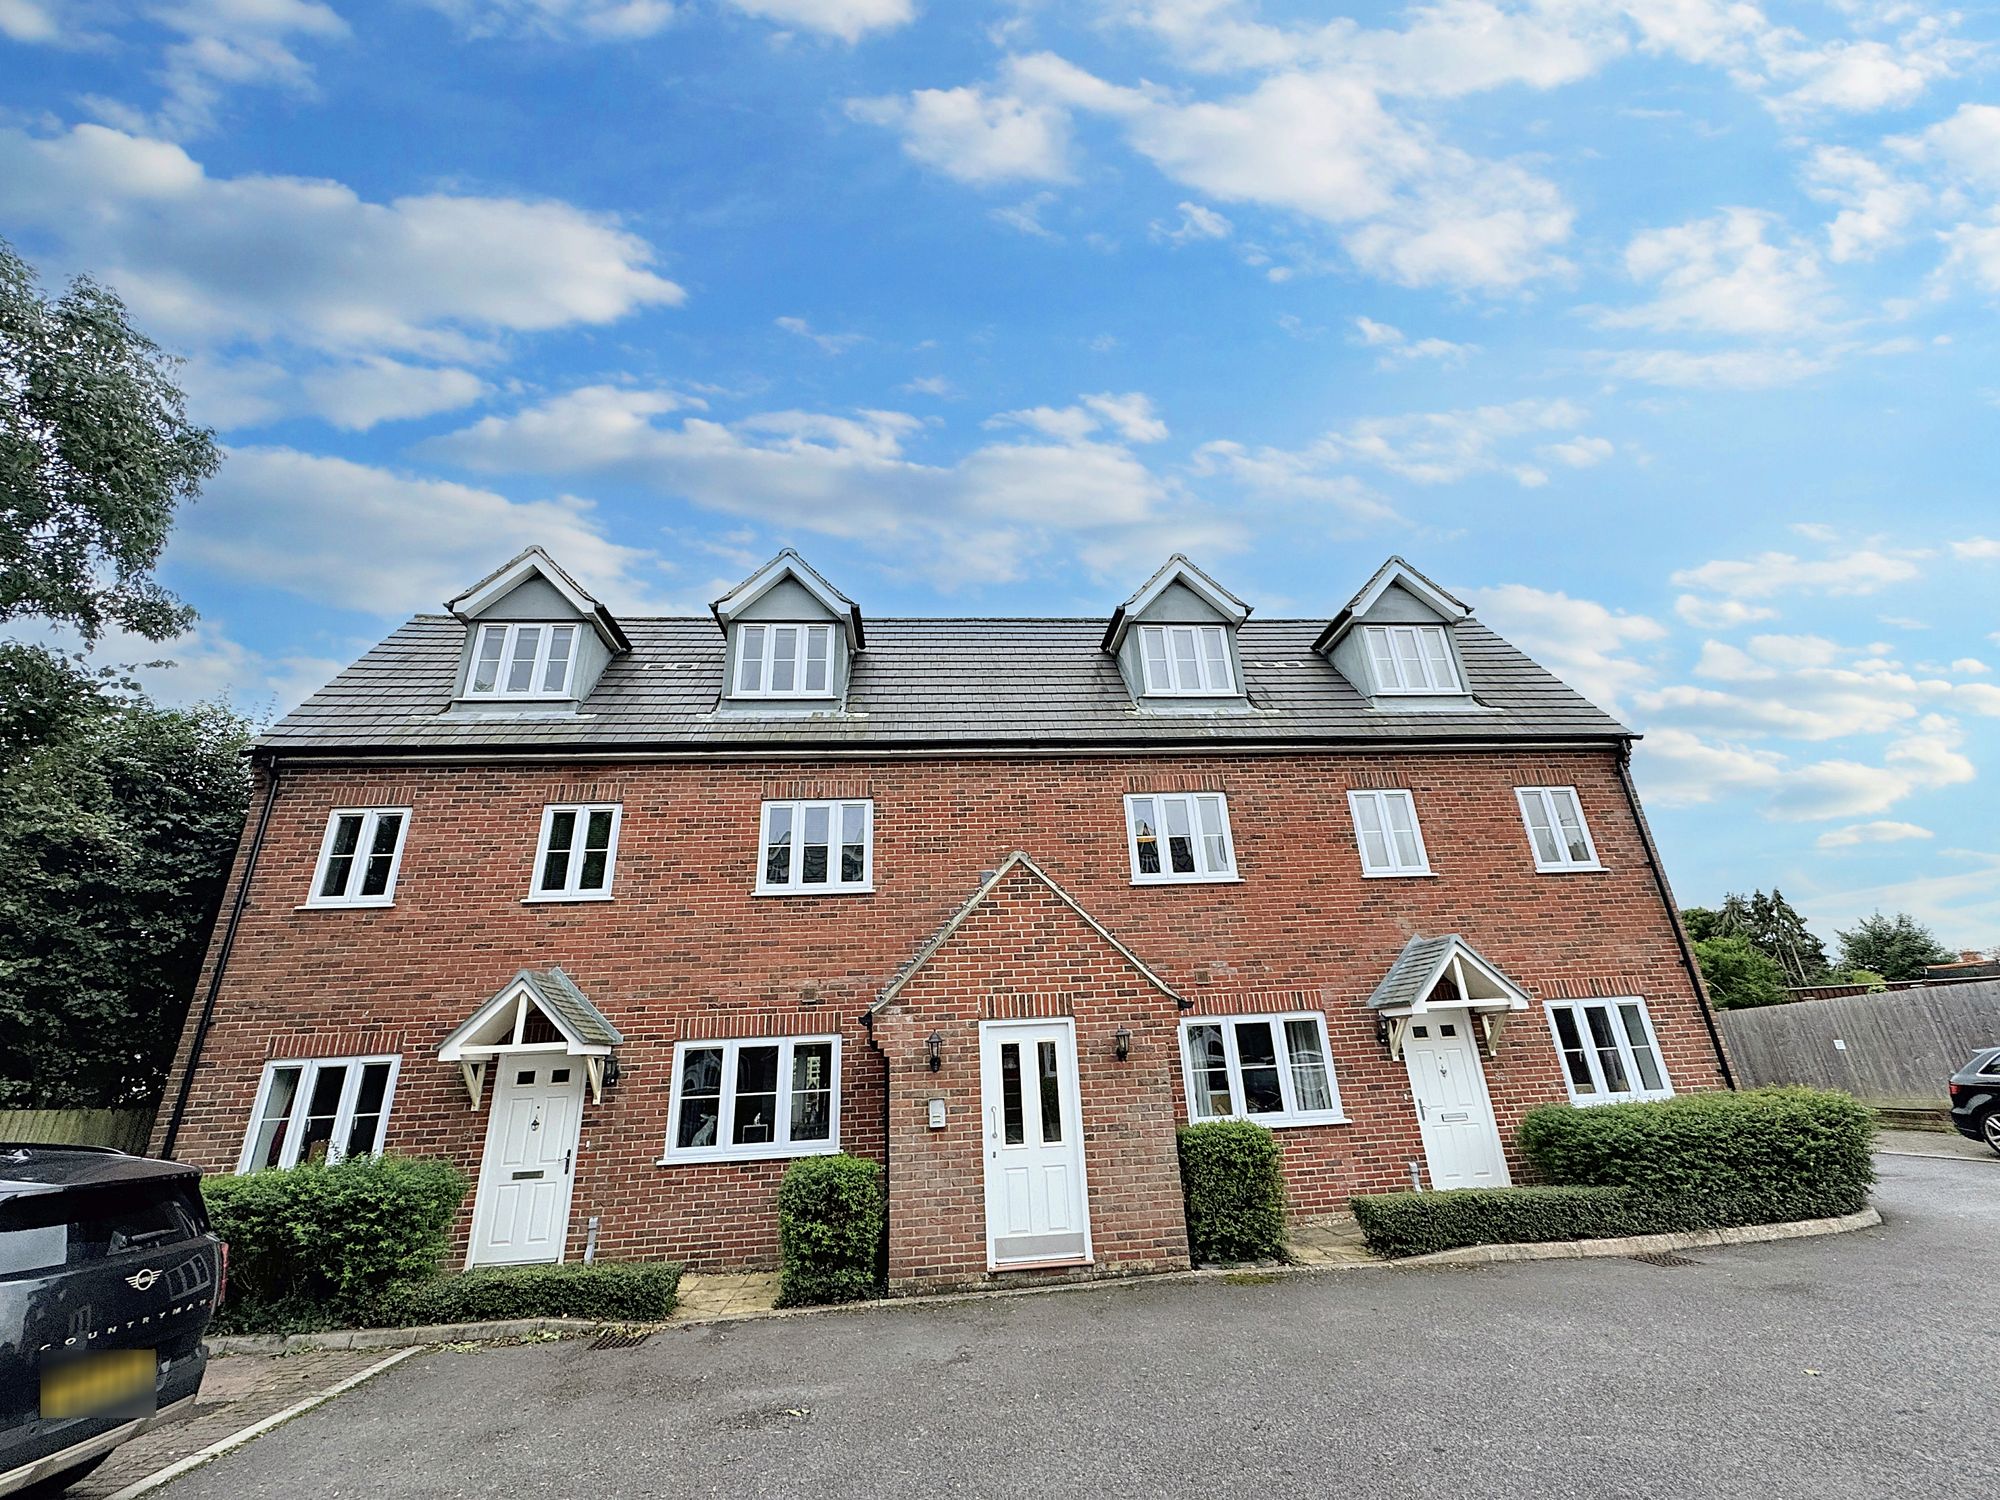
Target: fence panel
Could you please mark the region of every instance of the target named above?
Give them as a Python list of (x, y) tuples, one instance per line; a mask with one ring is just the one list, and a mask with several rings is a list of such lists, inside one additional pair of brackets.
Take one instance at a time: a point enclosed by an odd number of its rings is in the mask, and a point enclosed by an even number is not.
[(0, 1110), (0, 1142), (28, 1144), (69, 1144), (107, 1146), (134, 1153), (145, 1151), (154, 1113), (151, 1108), (125, 1109)]
[(2000, 981), (1983, 981), (1921, 989), (1846, 996), (1719, 1013), (1718, 1020), (1743, 1085), (1796, 1084), (1845, 1090), (1874, 1105), (1938, 1109), (1944, 1106), (1947, 1079), (1979, 1048), (2000, 1045)]

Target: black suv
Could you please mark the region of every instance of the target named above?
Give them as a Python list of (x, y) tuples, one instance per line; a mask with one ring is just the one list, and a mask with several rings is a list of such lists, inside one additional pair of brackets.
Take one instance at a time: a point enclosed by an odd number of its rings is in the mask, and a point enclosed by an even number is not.
[(1986, 1049), (1976, 1055), (1948, 1081), (1952, 1121), (1962, 1135), (1981, 1141), (2000, 1154), (2000, 1049)]
[(45, 1496), (59, 1493), (95, 1469), (117, 1445), (147, 1429), (189, 1415), (207, 1364), (202, 1337), (225, 1289), (227, 1249), (207, 1228), (195, 1168), (87, 1147), (0, 1144), (0, 1496)]

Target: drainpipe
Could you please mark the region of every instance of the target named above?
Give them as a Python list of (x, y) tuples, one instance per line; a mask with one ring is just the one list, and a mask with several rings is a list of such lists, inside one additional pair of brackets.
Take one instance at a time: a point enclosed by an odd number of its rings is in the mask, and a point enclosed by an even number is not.
[(1738, 1086), (1712, 1010), (1705, 983), (1665, 875), (1660, 857), (1638, 799), (1630, 771), (1632, 741), (1628, 739), (1621, 744), (1617, 761), (1620, 783), (1643, 844), (1656, 888), (1662, 901), (1684, 965), (1694, 989), (1702, 1017), (1718, 1061), (1725, 1086), (1733, 1090)]
[(219, 994), (240, 922), (248, 903), (248, 895), (277, 794), (280, 774), (275, 758), (269, 766), (266, 793), (245, 858), (244, 866), (185, 1062), (174, 1104), (161, 1145), (161, 1156), (171, 1158), (190, 1097), (195, 1070), (213, 1020)]
[(894, 1230), (889, 1216), (890, 1192), (890, 1149), (891, 1121), (889, 1060), (876, 1035), (873, 1023), (874, 1013), (872, 1007), (859, 1017), (871, 1047), (884, 1062), (882, 1114), (882, 1148), (884, 1224), (884, 1238), (883, 1255), (886, 1264), (887, 1238)]

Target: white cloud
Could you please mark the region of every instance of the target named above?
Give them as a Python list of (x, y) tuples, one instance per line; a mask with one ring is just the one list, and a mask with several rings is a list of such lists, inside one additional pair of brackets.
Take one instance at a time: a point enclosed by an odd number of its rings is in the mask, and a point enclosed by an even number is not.
[(387, 421), (407, 420), (463, 408), (487, 394), (487, 383), (465, 369), (415, 365), (378, 356), (293, 367), (254, 357), (224, 359), (196, 356), (181, 367), (180, 378), (193, 419), (225, 431), (257, 426), (299, 415), (315, 415), (348, 432), (366, 430)]
[(1675, 600), (1675, 611), (1680, 618), (1698, 628), (1716, 630), (1733, 628), (1763, 620), (1776, 618), (1779, 611), (1765, 606), (1750, 605), (1735, 599), (1706, 599), (1690, 594), (1681, 594)]
[(657, 558), (608, 539), (589, 501), (569, 496), (521, 503), (483, 489), (276, 446), (233, 449), (176, 531), (169, 555), (177, 562), (215, 569), (247, 584), (281, 589), (328, 606), (390, 616), (437, 609), (441, 603), (529, 544), (543, 545), (613, 607), (640, 610), (656, 606)]
[(609, 323), (643, 307), (681, 303), (682, 288), (654, 273), (652, 248), (608, 218), (559, 202), (435, 193), (372, 203), (338, 182), (269, 176), (212, 177), (178, 146), (85, 124), (53, 139), (0, 130), (0, 216), (44, 232), (121, 293), (153, 334), (199, 347), (239, 339), (353, 352), (414, 353), (451, 359), (479, 356), (491, 334)]
[(1786, 758), (1777, 751), (1707, 741), (1688, 731), (1671, 728), (1649, 729), (1635, 750), (1635, 772), (1649, 803), (1664, 806), (1704, 805), (1728, 796), (1765, 792), (1781, 779)]
[(1819, 559), (1804, 559), (1789, 553), (1770, 551), (1749, 559), (1713, 561), (1671, 574), (1671, 581), (1679, 587), (1703, 590), (1741, 600), (1768, 598), (1790, 592), (1842, 597), (1869, 595), (1890, 585), (1915, 579), (1922, 573), (1918, 561), (1927, 554), (1919, 550), (1891, 550), (1869, 545)]
[(1972, 675), (1984, 675), (1990, 673), (1991, 668), (1980, 660), (1972, 658), (1960, 658), (1949, 663), (1949, 669), (1958, 673)]
[(859, 121), (894, 128), (902, 135), (904, 152), (915, 160), (964, 182), (981, 185), (1020, 181), (1062, 182), (1069, 180), (1069, 118), (1062, 109), (972, 87), (920, 89), (905, 97), (890, 96), (850, 100), (847, 113)]
[(1823, 833), (1815, 840), (1815, 847), (1824, 850), (1844, 848), (1867, 844), (1880, 844), (1914, 840), (1926, 840), (1934, 837), (1932, 831), (1914, 823), (1889, 820), (1878, 820), (1850, 825)]
[(1839, 212), (1827, 228), (1829, 258), (1836, 263), (1865, 260), (1905, 239), (1917, 218), (1928, 208), (1932, 196), (1924, 186), (1900, 178), (1866, 155), (1847, 147), (1823, 146), (1816, 149), (1806, 169), (1807, 190), (1816, 198), (1839, 205)]
[(1532, 398), (1505, 404), (1443, 412), (1360, 419), (1323, 437), (1311, 449), (1327, 460), (1373, 464), (1419, 484), (1453, 483), (1479, 473), (1500, 472), (1529, 488), (1547, 482), (1547, 473), (1506, 451), (1513, 440), (1556, 430), (1577, 428), (1589, 414), (1568, 400)]
[(1231, 221), (1221, 214), (1198, 203), (1183, 201), (1176, 206), (1181, 220), (1174, 226), (1155, 220), (1149, 227), (1154, 238), (1178, 244), (1194, 240), (1213, 240), (1227, 238), (1233, 231)]
[(1717, 389), (1763, 389), (1795, 383), (1832, 369), (1834, 362), (1828, 355), (1789, 350), (1730, 350), (1703, 353), (1674, 350), (1624, 351), (1607, 356), (1606, 366), (1613, 376), (1674, 388)]
[[(1940, 933), (1949, 947), (1982, 948), (1991, 945), (1991, 934), (2000, 928), (2000, 854), (1948, 847), (1923, 862), (1923, 874), (1887, 885), (1874, 882), (1857, 889), (1814, 895), (1812, 906), (1828, 914), (1831, 926), (1844, 927), (1874, 911), (1908, 911)], [(1957, 863), (1965, 868), (1950, 870), (1947, 863)]]
[(1980, 536), (1951, 541), (1950, 546), (1954, 557), (1969, 560), (2000, 560), (2000, 539)]
[(19, 43), (52, 43), (59, 39), (61, 32), (48, 6), (40, 0), (0, 0), (0, 35)]
[(1889, 143), (1904, 155), (1937, 163), (1958, 183), (1976, 190), (2000, 194), (2000, 106), (1989, 104), (1964, 104), (1949, 118), (1933, 125), (1916, 136), (1895, 138)]
[(587, 41), (614, 42), (632, 41), (657, 34), (677, 20), (677, 7), (669, 0), (428, 0), (431, 5), (460, 21), (472, 34), (483, 36), (528, 34)]
[(1818, 325), (1828, 294), (1816, 251), (1796, 239), (1776, 244), (1765, 237), (1777, 226), (1772, 215), (1744, 208), (1729, 208), (1710, 218), (1637, 234), (1624, 254), (1627, 273), (1636, 281), (1657, 286), (1657, 295), (1646, 305), (1601, 315), (1606, 326), (1636, 326), (1654, 329), (1783, 337)]
[(815, 330), (806, 319), (794, 316), (780, 316), (773, 321), (777, 327), (814, 344), (829, 355), (839, 356), (855, 346), (867, 341), (865, 335), (849, 333), (843, 334), (829, 334)]
[(1625, 695), (1650, 680), (1654, 669), (1626, 655), (1631, 646), (1661, 640), (1669, 632), (1651, 617), (1612, 610), (1597, 602), (1515, 583), (1478, 590), (1475, 600), (1478, 616), (1592, 701), (1614, 711)]
[(870, 32), (891, 30), (910, 22), (915, 16), (915, 0), (728, 0), (736, 9), (773, 23), (805, 29), (853, 43)]
[(1810, 111), (1869, 112), (1912, 104), (1938, 78), (1950, 76), (1971, 50), (1943, 36), (1919, 28), (1890, 43), (1878, 40), (1832, 41), (1815, 48), (1789, 50), (1771, 46), (1767, 70), (1775, 84), (1793, 84), (1773, 101), (1782, 114)]
[(1612, 457), (1615, 451), (1614, 445), (1605, 438), (1580, 436), (1565, 442), (1548, 445), (1536, 450), (1543, 456), (1572, 468), (1581, 469), (1592, 467)]
[(1389, 368), (1421, 360), (1434, 361), (1445, 367), (1457, 367), (1478, 350), (1478, 345), (1458, 343), (1434, 337), (1411, 340), (1400, 328), (1362, 316), (1352, 319), (1357, 332), (1355, 343), (1379, 350), (1378, 368)]

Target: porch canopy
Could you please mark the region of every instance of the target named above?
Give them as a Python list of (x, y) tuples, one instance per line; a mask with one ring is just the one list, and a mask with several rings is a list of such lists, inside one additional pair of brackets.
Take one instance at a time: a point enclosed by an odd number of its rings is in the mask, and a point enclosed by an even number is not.
[(1404, 1035), (1413, 1019), (1445, 1010), (1467, 1013), (1479, 1022), (1484, 1039), (1489, 1047), (1499, 1022), (1509, 1013), (1528, 1010), (1530, 1002), (1526, 992), (1455, 933), (1434, 937), (1412, 936), (1366, 1003), (1385, 1023), (1385, 1037), (1392, 1057), (1400, 1057)]
[(474, 1108), (479, 1105), (492, 1062), (511, 1054), (560, 1052), (581, 1059), (594, 1102), (601, 1102), (606, 1065), (623, 1036), (558, 966), (545, 970), (523, 969), (447, 1037), (437, 1052), (441, 1062), (458, 1063)]

